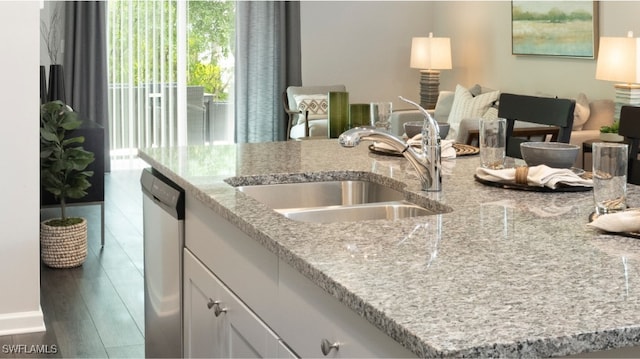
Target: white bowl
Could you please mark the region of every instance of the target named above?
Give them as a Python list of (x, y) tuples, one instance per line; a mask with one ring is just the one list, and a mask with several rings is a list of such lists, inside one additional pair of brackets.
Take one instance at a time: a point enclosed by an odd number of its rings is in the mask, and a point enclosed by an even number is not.
[(599, 136), (599, 137), (602, 141), (609, 142), (622, 142), (624, 139), (624, 137), (616, 133), (603, 133), (601, 132)]
[(556, 142), (522, 142), (520, 146), (522, 157), (529, 167), (543, 164), (555, 168), (568, 168), (572, 167), (577, 157), (579, 150), (579, 146), (571, 144)]
[[(423, 121), (410, 121), (412, 122), (407, 122), (403, 124), (404, 129), (406, 134), (408, 138), (412, 138), (416, 135), (421, 133), (422, 128), (423, 124)], [(448, 123), (438, 122), (440, 134), (440, 136), (443, 140), (447, 136), (450, 127)]]

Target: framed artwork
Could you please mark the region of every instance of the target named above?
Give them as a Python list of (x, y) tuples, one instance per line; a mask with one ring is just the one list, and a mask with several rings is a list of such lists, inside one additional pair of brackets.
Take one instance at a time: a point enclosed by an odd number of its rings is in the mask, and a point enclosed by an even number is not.
[(530, 55), (553, 56), (594, 59), (597, 52), (598, 28), (598, 1), (528, 1), (512, 0), (512, 54), (517, 55)]

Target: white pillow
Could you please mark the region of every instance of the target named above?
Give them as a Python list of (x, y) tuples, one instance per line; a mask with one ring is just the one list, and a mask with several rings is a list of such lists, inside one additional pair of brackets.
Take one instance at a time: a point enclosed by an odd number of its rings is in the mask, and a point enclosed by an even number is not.
[(475, 118), (480, 117), (485, 114), (495, 101), (497, 101), (499, 96), (499, 91), (490, 92), (481, 94), (475, 97), (466, 88), (457, 84), (455, 92), (452, 108), (448, 118), (450, 129), (446, 139), (456, 139), (461, 120), (465, 118)]
[(584, 93), (580, 93), (577, 98), (576, 101), (574, 113), (574, 120), (572, 130), (578, 131), (582, 130), (585, 123), (589, 120), (590, 114), (590, 107), (588, 99)]
[(303, 115), (299, 116), (298, 124), (304, 123), (304, 115), (306, 111), (309, 111), (309, 120), (318, 119), (323, 119), (327, 118), (328, 104), (328, 96), (325, 94), (313, 94), (311, 95), (294, 95), (295, 100), (297, 109), (301, 111)]

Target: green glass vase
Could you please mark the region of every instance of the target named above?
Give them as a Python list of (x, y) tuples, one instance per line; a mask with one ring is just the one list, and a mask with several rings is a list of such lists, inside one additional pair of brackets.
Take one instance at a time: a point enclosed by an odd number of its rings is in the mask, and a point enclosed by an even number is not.
[(350, 128), (361, 127), (366, 126), (370, 126), (370, 104), (350, 104)]
[(329, 92), (328, 95), (329, 100), (328, 107), (328, 134), (329, 138), (338, 138), (339, 135), (350, 128), (350, 121), (349, 92)]

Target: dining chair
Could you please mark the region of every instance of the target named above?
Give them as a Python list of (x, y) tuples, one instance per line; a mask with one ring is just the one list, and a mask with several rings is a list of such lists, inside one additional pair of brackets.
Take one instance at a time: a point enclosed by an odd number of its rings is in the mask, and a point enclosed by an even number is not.
[[(550, 134), (559, 128), (556, 139), (553, 135), (550, 140), (560, 142), (569, 143), (574, 117), (575, 100), (503, 93), (500, 97), (498, 108), (498, 117), (507, 119), (506, 144), (506, 156), (517, 158), (522, 158), (520, 150), (520, 143), (531, 140), (530, 138), (518, 137), (514, 131), (515, 121), (521, 121), (538, 125), (545, 125), (554, 130)], [(540, 128), (545, 128), (545, 126), (540, 126)]]
[(622, 106), (621, 109), (618, 135), (624, 136), (625, 140), (629, 145), (628, 173), (627, 180), (630, 183), (640, 185), (640, 113), (640, 107), (630, 106)]

